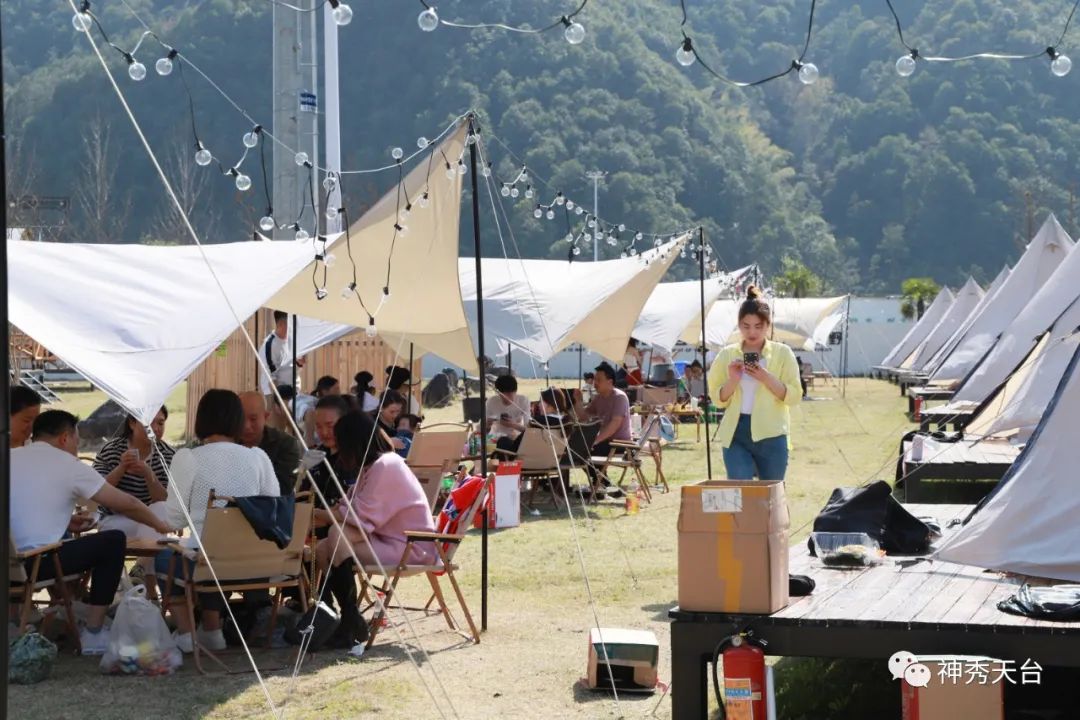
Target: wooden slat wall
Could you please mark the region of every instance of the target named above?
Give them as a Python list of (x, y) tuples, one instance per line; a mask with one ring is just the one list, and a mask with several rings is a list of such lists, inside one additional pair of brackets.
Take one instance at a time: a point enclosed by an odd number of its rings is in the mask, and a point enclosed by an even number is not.
[[(348, 392), (356, 373), (365, 368), (374, 375), (376, 385), (381, 387), (385, 367), (395, 364), (395, 350), (377, 338), (368, 338), (364, 332), (358, 331), (320, 348), (306, 357), (305, 367), (299, 370), (301, 388), (310, 392), (320, 376), (331, 375), (339, 379), (343, 392)], [(241, 332), (237, 330), (226, 341), (221, 348), (205, 360), (189, 377), (187, 388), (187, 436), (193, 436), (195, 410), (199, 400), (206, 390), (213, 388), (226, 388), (238, 392), (259, 389), (256, 360)], [(269, 313), (260, 314), (257, 333), (254, 317), (245, 324), (258, 345), (268, 333)], [(421, 364), (418, 358), (413, 365), (412, 372), (414, 380), (421, 377)], [(420, 401), (420, 383), (413, 386), (414, 397)]]

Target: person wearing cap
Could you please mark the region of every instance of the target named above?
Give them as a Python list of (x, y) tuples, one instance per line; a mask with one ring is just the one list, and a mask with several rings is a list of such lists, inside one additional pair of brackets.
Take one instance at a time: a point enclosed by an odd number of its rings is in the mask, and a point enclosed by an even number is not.
[(394, 391), (402, 395), (407, 399), (404, 413), (422, 417), (421, 408), (411, 391), (411, 373), (409, 369), (395, 365), (385, 368), (386, 380), (386, 389)]

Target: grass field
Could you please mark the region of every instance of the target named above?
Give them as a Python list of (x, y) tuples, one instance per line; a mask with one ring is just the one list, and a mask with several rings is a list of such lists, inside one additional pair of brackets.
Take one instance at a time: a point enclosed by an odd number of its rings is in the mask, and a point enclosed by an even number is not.
[[(290, 718), (366, 717), (393, 718), (435, 718), (441, 716), (406, 653), (423, 645), (430, 657), (417, 657), (421, 672), (446, 717), (491, 718), (573, 717), (671, 717), (669, 697), (622, 697), (618, 709), (610, 696), (585, 692), (577, 684), (585, 669), (587, 630), (594, 625), (651, 629), (661, 640), (661, 679), (670, 679), (670, 650), (666, 615), (676, 598), (676, 525), (680, 485), (705, 479), (705, 445), (694, 442), (694, 425), (682, 425), (680, 440), (664, 449), (664, 468), (675, 492), (655, 495), (653, 503), (631, 517), (614, 500), (574, 511), (574, 520), (544, 504), (539, 517), (527, 516), (519, 528), (491, 532), (488, 630), (479, 645), (465, 644), (436, 617), (411, 616), (419, 638), (401, 642), (388, 627), (373, 650), (358, 662), (333, 652), (308, 656), (296, 680), (289, 670), (266, 674), (270, 698)], [(849, 381), (845, 400), (836, 385), (812, 388), (813, 399), (794, 410), (794, 450), (787, 479), (793, 543), (805, 538), (810, 523), (834, 486), (860, 484), (873, 477), (891, 478), (898, 437), (908, 426), (895, 385), (862, 379)], [(93, 659), (64, 657), (46, 684), (10, 689), (15, 716), (61, 718), (261, 718), (269, 713), (267, 700), (253, 675), (199, 677), (189, 661), (177, 675), (164, 678), (102, 678)], [(458, 556), (471, 609), (480, 618), (480, 537), (469, 537)], [(401, 593), (408, 604), (423, 604), (428, 583), (419, 579), (402, 582)], [(289, 663), (288, 654), (258, 652), (262, 665)], [(429, 420), (460, 420), (460, 407), (429, 413)], [(171, 403), (170, 430), (182, 428), (178, 404)], [(714, 476), (724, 476), (718, 446), (713, 451)], [(535, 398), (541, 383), (524, 382), (523, 391)], [(453, 708), (436, 682), (433, 670), (445, 686)], [(241, 655), (232, 659), (238, 669), (247, 663)]]

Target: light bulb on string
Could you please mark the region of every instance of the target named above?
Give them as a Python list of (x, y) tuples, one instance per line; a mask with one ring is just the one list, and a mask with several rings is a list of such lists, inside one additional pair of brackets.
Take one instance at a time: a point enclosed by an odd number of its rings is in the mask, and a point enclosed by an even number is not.
[(554, 210), (549, 208), (546, 213), (545, 215), (548, 220), (553, 220), (555, 216), (555, 214)]
[(630, 251), (630, 255), (633, 256), (637, 256), (638, 252), (636, 248), (631, 247)]
[(212, 159), (212, 154), (201, 143), (197, 143), (197, 150), (195, 154), (195, 160), (197, 165), (205, 167), (211, 163)]
[(519, 189), (517, 187), (513, 187), (510, 191), (510, 197), (515, 198), (519, 197), (520, 193)]
[(333, 206), (328, 206), (325, 214), (327, 219), (332, 221), (335, 220), (339, 213), (338, 208)]
[(900, 77), (910, 77), (916, 70), (918, 54), (918, 50), (912, 49), (908, 54), (901, 57), (896, 61), (895, 66), (896, 71)]
[(634, 237), (634, 241), (639, 241), (643, 239), (643, 233), (641, 232), (637, 232)]
[(616, 246), (617, 242), (616, 238), (612, 237), (609, 236), (606, 242), (610, 246)]
[(468, 169), (466, 165), (463, 160), (459, 160), (457, 170), (458, 175), (462, 176), (466, 174)]
[(326, 298), (328, 294), (325, 288), (320, 287), (315, 290), (316, 299), (320, 301)]
[(577, 256), (581, 254), (581, 248), (578, 246), (574, 246), (573, 249), (573, 253), (576, 257)]
[[(297, 228), (294, 235), (296, 241), (305, 241), (310, 239), (310, 235), (306, 230), (302, 228)], [(327, 255), (323, 259), (325, 263), (329, 266), (328, 258), (332, 256)]]
[(586, 223), (589, 228), (594, 228), (596, 227), (596, 223), (595, 219), (591, 218), (590, 217)]
[(1057, 77), (1065, 77), (1071, 70), (1072, 64), (1071, 59), (1067, 56), (1058, 52), (1055, 47), (1049, 47), (1046, 52), (1051, 58), (1050, 68), (1053, 75)]
[(332, 174), (328, 174), (322, 182), (322, 186), (325, 191), (329, 193), (335, 188), (336, 182)]
[(597, 229), (594, 235), (594, 239), (598, 241), (605, 239), (605, 233), (603, 230)]
[(617, 226), (618, 231), (621, 232), (625, 232), (626, 228), (625, 224), (621, 223)]
[(129, 76), (132, 80), (137, 82), (145, 79), (147, 72), (145, 65), (129, 54), (125, 56), (128, 62), (128, 70)]
[(628, 256), (626, 252), (624, 251), (620, 254), (620, 258), (622, 259), (626, 259)]
[(418, 202), (421, 208), (428, 208), (430, 201), (428, 192), (425, 191), (422, 195)]
[(525, 192), (525, 197), (530, 199), (534, 196), (534, 192), (531, 187), (532, 186), (527, 186)]
[(391, 295), (389, 286), (384, 286), (382, 290), (383, 298), (383, 302), (388, 301)]
[(575, 206), (574, 211), (576, 215), (581, 215), (584, 213), (584, 209), (579, 205)]
[(335, 266), (337, 259), (336, 255), (332, 253), (326, 253), (324, 257), (324, 262), (327, 268), (331, 268)]
[(492, 173), (491, 166), (490, 162), (481, 168), (481, 175), (486, 178), (490, 177)]
[(511, 193), (509, 185), (503, 183), (500, 193), (503, 197), (509, 197)]
[(657, 238), (654, 242), (654, 247), (658, 248), (662, 246), (663, 242), (660, 238)]
[(349, 299), (355, 295), (356, 291), (356, 283), (351, 282), (346, 285), (342, 288), (341, 295), (342, 299)]
[(294, 156), (294, 161), (296, 165), (301, 166), (305, 166), (309, 164), (309, 157), (305, 151), (299, 151)]
[(244, 146), (250, 149), (256, 147), (258, 143), (258, 129), (256, 129), (244, 134), (242, 141)]
[(453, 180), (457, 178), (457, 172), (448, 162), (444, 165), (446, 166), (445, 174), (448, 179)]
[(424, 136), (420, 136), (417, 140), (417, 145), (418, 149), (422, 150), (426, 148), (429, 144), (429, 140)]
[(335, 0), (331, 0), (330, 4), (332, 5), (333, 9), (331, 14), (336, 25), (341, 26), (345, 26), (349, 24), (353, 17), (353, 12), (351, 8), (348, 4), (338, 2)]
[(569, 243), (573, 243), (574, 241), (574, 235), (571, 231), (566, 235), (565, 240)]
[(425, 32), (431, 32), (437, 29), (439, 22), (439, 17), (434, 7), (428, 7), (418, 15), (418, 24), (421, 30)]
[(391, 157), (396, 161), (400, 161), (403, 159), (404, 155), (403, 149), (399, 147), (394, 147), (391, 151)]
[(155, 71), (162, 77), (170, 75), (173, 70), (174, 64), (172, 58), (175, 56), (176, 50), (171, 50), (168, 56), (158, 59), (155, 64)]
[(470, 132), (466, 138), (466, 145), (474, 145), (477, 141), (477, 137), (475, 133)]
[(567, 210), (570, 211), (574, 210), (575, 206), (575, 204), (572, 200), (568, 199), (567, 198), (565, 206)]
[(534, 209), (533, 214), (534, 218), (539, 219), (542, 217), (543, 211), (540, 206), (538, 206)]
[(583, 25), (575, 21), (570, 20), (567, 16), (563, 16), (561, 20), (565, 27), (564, 36), (568, 43), (572, 45), (577, 45), (583, 42), (586, 32)]
[(691, 40), (689, 36), (685, 36), (681, 45), (677, 50), (675, 54), (676, 61), (682, 66), (687, 67), (693, 64), (696, 59)]
[(235, 179), (235, 184), (237, 189), (242, 192), (249, 190), (252, 184), (250, 177), (245, 174), (238, 172), (234, 167)]
[(271, 232), (274, 228), (275, 222), (271, 214), (269, 214), (260, 218), (259, 225), (260, 229), (264, 232)]
[(399, 216), (399, 221), (403, 222), (409, 219), (411, 215), (411, 204), (407, 203), (404, 208), (400, 211)]
[(72, 23), (75, 30), (79, 32), (88, 32), (92, 25), (92, 18), (88, 12), (84, 10), (75, 13), (72, 18)]
[(394, 228), (396, 232), (399, 236), (404, 237), (408, 235), (409, 229), (407, 225), (395, 224)]
[(374, 317), (369, 317), (369, 324), (365, 329), (365, 333), (367, 337), (372, 338), (376, 337), (378, 333)]
[(529, 182), (529, 175), (527, 171), (523, 167), (523, 169), (519, 176), (518, 181), (528, 184)]
[(811, 63), (802, 63), (796, 60), (796, 65), (798, 69), (798, 79), (805, 85), (812, 85), (819, 79), (819, 70), (815, 64)]

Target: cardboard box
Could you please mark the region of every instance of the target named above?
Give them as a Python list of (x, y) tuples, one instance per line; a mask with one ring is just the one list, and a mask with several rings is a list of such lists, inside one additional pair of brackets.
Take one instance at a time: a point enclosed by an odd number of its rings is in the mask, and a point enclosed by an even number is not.
[(659, 644), (654, 632), (612, 628), (592, 628), (590, 632), (586, 681), (586, 687), (590, 689), (610, 689), (613, 679), (618, 692), (653, 692), (657, 683), (658, 673)]
[(678, 602), (681, 609), (693, 611), (770, 614), (788, 605), (788, 533), (790, 522), (783, 481), (707, 481), (682, 487), (680, 515), (678, 522)]
[[(520, 492), (521, 462), (501, 462), (495, 471), (495, 479), (491, 494), (487, 503), (488, 523), (488, 528), (503, 528), (516, 527), (520, 525)], [(482, 514), (478, 512), (474, 520), (474, 527), (478, 528), (482, 526)]]
[(949, 678), (942, 679), (941, 671), (946, 662), (960, 662), (967, 669), (974, 660), (984, 663), (983, 667), (994, 668), (996, 660), (983, 657), (953, 656), (944, 657), (940, 656), (928, 657), (922, 656), (917, 661), (930, 668), (930, 683), (924, 687), (915, 687), (905, 681), (901, 681), (902, 703), (902, 720), (956, 720), (960, 718), (977, 718), (981, 720), (1004, 720), (1003, 682), (992, 683), (996, 673), (990, 670), (988, 682), (968, 681), (971, 675), (967, 673), (954, 682)]

